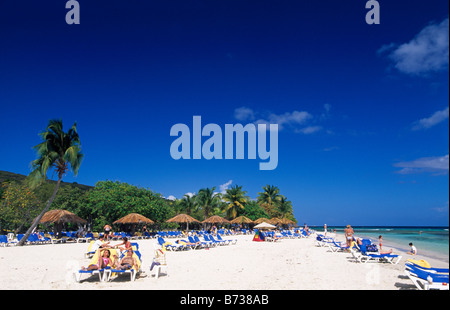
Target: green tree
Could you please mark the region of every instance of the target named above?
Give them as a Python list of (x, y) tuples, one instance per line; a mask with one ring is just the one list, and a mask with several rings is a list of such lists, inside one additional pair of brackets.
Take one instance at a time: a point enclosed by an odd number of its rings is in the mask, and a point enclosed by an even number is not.
[(220, 208), (221, 202), (221, 194), (219, 193), (214, 193), (215, 187), (211, 187), (213, 188), (208, 188), (200, 189), (196, 197), (197, 202), (199, 207), (203, 211), (204, 219), (208, 218), (214, 211), (215, 209)]
[(118, 219), (130, 213), (138, 213), (151, 219), (156, 222), (163, 222), (174, 213), (169, 207), (169, 203), (159, 194), (155, 193), (149, 189), (139, 187), (125, 183), (109, 181), (99, 181), (87, 194), (87, 208), (90, 214), (85, 219), (91, 222), (94, 230), (101, 230), (105, 224), (111, 224)]
[(258, 203), (258, 202), (254, 200), (250, 200), (252, 201), (247, 202), (244, 207), (243, 214), (241, 214), (245, 216), (252, 220), (256, 220), (256, 219), (264, 217), (264, 218), (268, 218), (269, 216), (265, 211)]
[(232, 219), (236, 218), (239, 209), (244, 209), (244, 206), (249, 199), (249, 198), (250, 197), (246, 196), (247, 192), (242, 190), (242, 186), (234, 185), (236, 186), (233, 186), (229, 189), (227, 189), (225, 194), (223, 195), (223, 199), (226, 203), (225, 211), (227, 212), (227, 216)]
[(84, 156), (81, 152), (81, 143), (77, 132), (76, 123), (67, 132), (64, 132), (62, 120), (50, 120), (46, 129), (39, 134), (43, 141), (34, 147), (39, 157), (31, 163), (33, 170), (27, 178), (33, 188), (46, 180), (48, 169), (54, 169), (54, 172), (57, 174), (58, 180), (52, 195), (47, 202), (45, 207), (42, 211), (36, 218), (21, 240), (17, 245), (21, 246), (25, 243), (31, 233), (36, 227), (44, 214), (48, 211), (52, 203), (55, 198), (61, 183), (62, 178), (70, 169), (76, 176), (82, 160)]
[(28, 222), (32, 220), (39, 212), (40, 201), (30, 188), (25, 185), (14, 182), (6, 182), (1, 185), (2, 191), (2, 200), (0, 204), (0, 226), (3, 228), (14, 229), (16, 233)]
[(280, 200), (278, 208), (279, 214), (280, 217), (283, 218), (288, 218), (286, 219), (294, 220), (292, 202), (287, 199), (286, 197), (282, 197)]
[(267, 214), (271, 217), (276, 216), (278, 210), (277, 209), (279, 205), (280, 201), (284, 196), (280, 194), (280, 191), (278, 187), (270, 185), (267, 185), (263, 187), (263, 192), (259, 192), (258, 195), (257, 200), (260, 205), (264, 208)]
[(179, 205), (182, 212), (188, 214), (186, 215), (190, 215), (194, 212), (195, 212), (198, 206), (198, 204), (195, 196), (191, 196), (187, 194), (185, 194), (182, 199), (179, 200)]

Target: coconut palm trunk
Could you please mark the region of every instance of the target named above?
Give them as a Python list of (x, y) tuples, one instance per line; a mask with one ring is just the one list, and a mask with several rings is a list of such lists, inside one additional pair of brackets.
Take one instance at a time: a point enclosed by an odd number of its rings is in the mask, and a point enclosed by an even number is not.
[(49, 209), (59, 189), (61, 183), (62, 177), (66, 174), (69, 169), (72, 170), (74, 175), (77, 175), (83, 156), (81, 152), (81, 146), (75, 123), (67, 133), (63, 131), (63, 127), (62, 120), (50, 120), (46, 130), (39, 134), (44, 141), (34, 147), (38, 154), (38, 158), (31, 163), (33, 170), (27, 178), (27, 180), (32, 188), (35, 187), (45, 181), (48, 168), (53, 168), (58, 176), (58, 180), (52, 195), (47, 202), (45, 207), (32, 224), (18, 244), (20, 246), (24, 245), (29, 236), (37, 226), (43, 216)]
[(17, 245), (20, 246), (24, 245), (26, 241), (31, 234), (38, 225), (43, 216), (48, 210), (56, 196), (57, 193), (60, 186), (61, 180), (63, 178), (59, 178), (59, 180), (58, 180), (55, 188), (52, 195), (48, 201), (47, 200), (46, 206), (43, 210), (36, 218), (33, 222), (29, 229), (27, 231)]

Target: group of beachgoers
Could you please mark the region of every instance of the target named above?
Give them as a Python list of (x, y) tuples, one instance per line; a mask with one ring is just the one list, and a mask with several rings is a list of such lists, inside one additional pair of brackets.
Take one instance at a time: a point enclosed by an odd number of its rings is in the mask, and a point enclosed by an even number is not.
[[(91, 264), (86, 267), (81, 267), (82, 270), (97, 270), (102, 269), (108, 267), (114, 268), (120, 270), (128, 270), (134, 267), (138, 267), (138, 263), (133, 255), (133, 251), (131, 243), (126, 236), (123, 238), (121, 243), (114, 245), (110, 245), (110, 242), (105, 242), (105, 236), (101, 235), (92, 245), (91, 250), (93, 252), (100, 251), (99, 259), (96, 264)], [(111, 255), (111, 249), (115, 249), (127, 254), (122, 257), (124, 258), (118, 259), (118, 254)]]
[[(347, 248), (352, 248), (356, 242), (360, 246), (362, 242), (360, 238), (355, 239), (354, 235), (355, 233), (351, 225), (347, 225), (345, 229), (344, 230), (344, 234), (346, 242)], [(379, 253), (382, 254), (390, 254), (394, 251), (391, 249), (387, 251), (383, 251), (382, 245), (383, 243), (383, 239), (382, 235), (379, 235), (378, 239)], [(406, 253), (412, 255), (416, 255), (417, 253), (417, 248), (412, 244), (414, 243), (409, 243), (410, 250)], [(324, 228), (324, 233), (326, 236), (327, 230), (327, 226), (325, 223)]]

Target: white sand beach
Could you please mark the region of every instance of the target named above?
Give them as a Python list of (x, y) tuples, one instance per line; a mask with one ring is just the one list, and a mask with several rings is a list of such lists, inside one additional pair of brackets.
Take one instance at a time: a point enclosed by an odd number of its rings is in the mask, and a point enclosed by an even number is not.
[[(173, 252), (168, 251), (166, 255), (168, 263), (168, 276), (163, 275), (157, 279), (151, 275), (149, 269), (153, 256), (153, 246), (155, 239), (137, 240), (142, 256), (142, 272), (133, 283), (125, 276), (116, 278), (109, 282), (100, 282), (96, 276), (89, 277), (84, 274), (80, 283), (75, 282), (72, 269), (87, 265), (90, 260), (84, 257), (88, 245), (84, 243), (76, 243), (37, 245), (31, 245), (20, 247), (0, 247), (0, 290), (43, 289), (62, 289), (91, 290), (95, 289), (178, 290), (335, 290), (386, 290), (415, 289), (414, 285), (403, 273), (405, 260), (412, 257), (403, 253), (395, 252), (404, 256), (398, 266), (386, 263), (371, 263), (363, 264), (355, 262), (350, 253), (338, 253), (328, 252), (326, 248), (315, 246), (315, 237), (300, 239), (283, 239), (277, 242), (252, 242), (253, 235), (224, 236), (225, 239), (238, 239), (237, 244), (206, 249)], [(418, 255), (413, 259), (426, 259), (432, 266), (448, 268), (448, 264), (422, 255)]]

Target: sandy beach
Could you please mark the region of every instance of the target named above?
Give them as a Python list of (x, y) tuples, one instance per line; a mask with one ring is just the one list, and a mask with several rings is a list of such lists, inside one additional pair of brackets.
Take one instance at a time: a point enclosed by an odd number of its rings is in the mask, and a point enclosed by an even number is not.
[[(169, 271), (168, 276), (163, 275), (157, 279), (151, 275), (149, 268), (153, 255), (153, 246), (155, 239), (137, 240), (142, 256), (142, 272), (133, 283), (125, 276), (114, 279), (110, 282), (100, 282), (96, 276), (89, 277), (84, 274), (80, 283), (75, 282), (72, 270), (88, 264), (89, 260), (83, 256), (87, 248), (87, 243), (76, 243), (36, 245), (0, 248), (0, 290), (43, 289), (64, 289), (87, 290), (98, 289), (175, 290), (354, 290), (388, 290), (415, 289), (414, 285), (403, 273), (405, 260), (412, 257), (403, 253), (396, 252), (404, 256), (398, 265), (383, 263), (357, 264), (350, 253), (333, 253), (322, 247), (315, 246), (315, 238), (293, 239), (283, 239), (277, 242), (252, 242), (253, 235), (224, 236), (225, 239), (238, 239), (237, 244), (206, 249), (171, 252), (167, 252)], [(446, 263), (418, 254), (414, 259), (425, 259), (435, 267), (449, 267)]]

